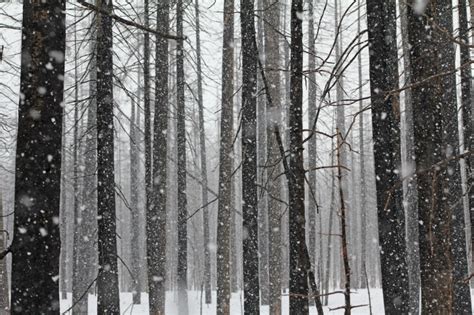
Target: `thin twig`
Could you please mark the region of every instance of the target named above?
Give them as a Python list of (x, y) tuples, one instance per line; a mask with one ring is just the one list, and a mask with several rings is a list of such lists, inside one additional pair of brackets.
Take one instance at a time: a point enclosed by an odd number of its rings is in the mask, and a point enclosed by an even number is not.
[(106, 15), (119, 22), (123, 24), (137, 28), (147, 32), (152, 33), (160, 37), (169, 39), (178, 40), (186, 40), (186, 36), (180, 36), (162, 33), (148, 27), (144, 26), (132, 21), (124, 19), (125, 18), (120, 17), (113, 13), (109, 12), (105, 9), (98, 7), (83, 0), (77, 0), (78, 3), (82, 5), (86, 8)]

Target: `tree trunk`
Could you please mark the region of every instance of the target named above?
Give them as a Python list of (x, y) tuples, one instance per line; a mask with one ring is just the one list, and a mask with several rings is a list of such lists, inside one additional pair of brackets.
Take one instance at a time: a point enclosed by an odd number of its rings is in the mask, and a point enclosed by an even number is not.
[[(145, 211), (150, 213), (152, 206), (152, 190), (153, 186), (152, 177), (152, 145), (150, 97), (150, 84), (151, 80), (150, 75), (150, 33), (146, 31), (144, 32), (143, 53), (143, 73), (144, 95), (144, 127), (145, 161)], [(139, 278), (139, 247), (137, 242), (139, 237), (139, 229), (134, 228), (131, 230), (132, 236), (132, 242), (131, 246), (132, 252), (132, 271), (134, 279), (132, 279), (132, 284), (133, 304), (140, 304), (141, 296)], [(149, 0), (144, 0), (144, 26), (149, 28)], [(139, 215), (137, 207), (132, 214), (131, 212), (132, 222), (132, 228), (134, 223), (138, 225)]]
[[(403, 182), (403, 190), (406, 218), (407, 263), (408, 267), (409, 287), (410, 313), (419, 313), (420, 293), (420, 268), (418, 238), (419, 233), (418, 228), (419, 221), (418, 220), (416, 181), (416, 176), (411, 176)], [(413, 115), (411, 89), (404, 90), (404, 106), (401, 117), (401, 137), (402, 149), (401, 147), (402, 161), (402, 176), (405, 177), (415, 170), (414, 136), (413, 133)], [(400, 20), (402, 41), (404, 73), (404, 84), (408, 86), (412, 82), (411, 78), (410, 49), (408, 39), (408, 31), (407, 4), (403, 1), (399, 1)]]
[[(260, 296), (262, 305), (269, 305), (269, 257), (268, 253), (269, 247), (269, 228), (268, 205), (267, 198), (258, 198), (258, 240)], [(266, 196), (265, 192), (268, 188), (267, 171), (266, 165), (267, 155), (266, 148), (267, 144), (265, 94), (261, 93), (257, 96), (256, 120), (257, 142), (257, 179), (258, 185), (257, 192), (258, 196)], [(256, 34), (257, 46), (259, 57), (264, 63), (266, 59), (264, 33), (264, 23), (263, 19), (257, 19), (256, 24)], [(257, 71), (257, 91), (261, 91), (264, 87), (262, 76)], [(257, 12), (265, 12), (263, 0), (255, 0)]]
[(241, 29), (242, 51), (242, 120), (241, 124), (242, 140), (242, 197), (243, 203), (242, 208), (244, 237), (243, 238), (243, 257), (244, 309), (246, 314), (253, 314), (258, 315), (260, 311), (259, 270), (258, 241), (258, 204), (256, 179), (257, 171), (256, 110), (257, 100), (256, 96), (257, 92), (257, 51), (255, 35), (254, 12), (254, 3), (250, 1), (241, 0)]
[(406, 260), (405, 219), (403, 204), (402, 186), (398, 184), (401, 172), (400, 133), (400, 112), (399, 99), (397, 95), (388, 97), (380, 91), (390, 91), (398, 88), (398, 61), (396, 39), (396, 0), (389, 0), (381, 2), (376, 0), (367, 0), (367, 16), (369, 40), (370, 70), (370, 82), (371, 92), (373, 133), (376, 181), (377, 205), (383, 293), (385, 310), (386, 314), (399, 313), (404, 314), (408, 313), (408, 269)]
[[(83, 240), (82, 215), (82, 208), (80, 211), (79, 184), (79, 156), (80, 152), (79, 117), (80, 106), (79, 101), (79, 88), (78, 65), (77, 61), (79, 56), (77, 37), (77, 17), (73, 28), (74, 36), (74, 105), (73, 138), (73, 217), (73, 258), (72, 265), (73, 269), (72, 276), (72, 301), (77, 303), (73, 309), (73, 313), (82, 314), (87, 313), (87, 301), (88, 295), (81, 299), (84, 290), (83, 277), (85, 275), (79, 272), (82, 261), (81, 253), (83, 249), (82, 238)], [(74, 15), (77, 15), (77, 10), (74, 10)]]
[(274, 69), (280, 68), (279, 37), (281, 3), (268, 0), (264, 0), (264, 17), (267, 24), (265, 26), (265, 67), (270, 70), (266, 70), (266, 78), (269, 90), (265, 92), (270, 94), (272, 105), (267, 102), (266, 107), (267, 117), (265, 121), (267, 122), (266, 130), (267, 138), (267, 158), (266, 165), (270, 166), (267, 170), (267, 182), (266, 195), (268, 211), (269, 230), (269, 300), (270, 314), (274, 315), (281, 314), (281, 273), (282, 265), (281, 226), (282, 207), (279, 200), (282, 188), (280, 175), (282, 170), (277, 142), (274, 133), (274, 125), (278, 126), (282, 124), (280, 92), (281, 85), (279, 72)]
[[(165, 315), (166, 270), (166, 256), (167, 230), (166, 226), (167, 220), (167, 166), (168, 143), (167, 139), (168, 135), (168, 111), (169, 107), (168, 94), (168, 40), (158, 36), (156, 37), (155, 102), (154, 129), (153, 162), (153, 200), (151, 209), (146, 209), (146, 223), (148, 278), (149, 304), (150, 314), (155, 315)], [(162, 33), (167, 33), (169, 29), (169, 17), (170, 5), (168, 0), (164, 0), (157, 4), (157, 23), (156, 30)]]
[[(186, 174), (186, 130), (185, 121), (186, 117), (185, 108), (185, 97), (184, 58), (183, 41), (177, 41), (176, 50), (177, 57), (176, 62), (177, 94), (177, 149), (178, 159), (177, 163), (178, 199), (178, 257), (177, 271), (178, 291), (179, 302), (178, 309), (178, 315), (188, 315), (187, 288), (187, 207)], [(182, 37), (183, 31), (183, 13), (184, 9), (182, 0), (178, 0), (176, 6), (176, 20), (177, 34)]]
[(308, 278), (306, 266), (304, 264), (305, 259), (304, 254), (306, 244), (305, 241), (305, 198), (304, 194), (305, 186), (305, 173), (303, 165), (302, 116), (303, 117), (302, 107), (303, 95), (302, 79), (303, 61), (303, 33), (302, 20), (299, 15), (303, 12), (303, 0), (292, 0), (291, 7), (291, 47), (290, 70), (290, 98), (289, 125), (290, 149), (288, 182), (289, 192), (289, 248), (290, 270), (290, 314), (308, 314), (309, 310), (308, 303)]
[[(360, 171), (360, 182), (359, 186), (360, 202), (360, 221), (361, 231), (360, 236), (361, 250), (360, 254), (361, 260), (361, 268), (365, 269), (366, 264), (367, 240), (367, 233), (366, 229), (367, 225), (367, 207), (368, 209), (367, 194), (366, 172), (365, 161), (366, 158), (365, 153), (364, 125), (363, 96), (362, 69), (361, 36), (361, 9), (362, 7), (361, 0), (358, 0), (358, 32), (359, 36), (358, 41), (358, 48), (359, 52), (358, 57), (358, 78), (359, 114), (359, 149), (360, 159), (359, 163)], [(360, 288), (364, 288), (367, 281), (364, 277), (367, 271), (362, 270), (359, 281), (360, 285)]]
[(201, 200), (204, 207), (203, 210), (203, 216), (204, 242), (203, 246), (204, 252), (204, 277), (205, 299), (206, 304), (212, 304), (211, 279), (211, 273), (210, 252), (209, 247), (210, 243), (209, 228), (209, 219), (208, 194), (207, 160), (206, 147), (206, 137), (204, 121), (204, 108), (203, 99), (202, 76), (201, 46), (200, 31), (200, 17), (199, 0), (195, 0), (196, 32), (196, 46), (198, 86), (198, 103), (200, 148), (201, 184)]
[[(0, 311), (1, 313), (5, 312), (5, 314), (10, 314), (9, 307), (9, 295), (8, 276), (8, 272), (6, 259), (2, 259), (0, 262)], [(6, 224), (4, 222), (3, 199), (2, 193), (0, 191), (0, 251), (6, 250), (7, 246), (7, 238), (8, 234), (6, 232)]]
[[(453, 280), (453, 314), (468, 314), (472, 312), (470, 287), (468, 283), (464, 280), (468, 274), (468, 258), (466, 242), (466, 225), (464, 213), (460, 161), (456, 160), (448, 164), (444, 177), (446, 186), (443, 191), (448, 192), (445, 206), (452, 219), (452, 230)], [(471, 72), (469, 47), (461, 44), (461, 64), (469, 64), (461, 69), (461, 106), (465, 117), (463, 121), (458, 121), (456, 89), (456, 79), (454, 74), (444, 78), (445, 86), (451, 86), (453, 90), (449, 94), (451, 106), (443, 106), (442, 116), (443, 120), (444, 149), (445, 158), (462, 153), (460, 151), (458, 127), (460, 123), (469, 128), (465, 134), (468, 139), (466, 143), (468, 148), (473, 136), (472, 127), (470, 86)], [(458, 7), (459, 15), (460, 35), (464, 43), (469, 43), (466, 5), (465, 0), (461, 0)], [(445, 48), (445, 53), (451, 53), (445, 57), (445, 62), (449, 69), (455, 69), (455, 50), (452, 43)], [(445, 16), (444, 27), (452, 33), (453, 29), (452, 10), (449, 16)], [(466, 160), (472, 160), (472, 156)]]
[[(474, 89), (471, 86), (472, 79), (470, 59), (470, 50), (468, 46), (469, 42), (469, 28), (473, 25), (473, 21), (470, 26), (467, 20), (466, 0), (459, 0), (459, 33), (463, 42), (467, 45), (460, 45), (460, 62), (462, 66), (461, 71), (461, 104), (463, 121), (464, 151), (474, 151), (474, 135), (473, 108), (472, 93)], [(473, 247), (474, 243), (474, 188), (472, 187), (473, 183), (474, 175), (473, 169), (474, 165), (474, 158), (471, 156), (464, 160), (466, 168), (466, 182), (465, 184), (467, 197), (466, 199), (467, 209), (469, 209), (471, 229), (471, 251)], [(474, 256), (471, 252), (472, 263), (474, 264)], [(471, 14), (471, 22), (474, 18)], [(472, 15), (474, 11), (470, 11)]]
[(130, 145), (130, 149), (129, 153), (130, 157), (130, 194), (131, 236), (130, 250), (131, 254), (132, 292), (133, 297), (132, 300), (133, 304), (140, 304), (140, 263), (139, 242), (140, 244), (139, 235), (140, 227), (139, 223), (138, 190), (138, 181), (139, 149), (138, 147), (139, 139), (137, 135), (136, 118), (135, 114), (136, 108), (135, 100), (132, 98), (131, 110), (129, 139)]
[[(452, 1), (444, 0), (435, 3), (430, 1), (423, 15), (419, 15), (409, 5), (408, 10), (408, 33), (411, 46), (410, 56), (412, 81), (418, 82), (451, 70), (453, 73), (431, 79), (416, 86), (412, 90), (416, 163), (418, 173), (423, 172), (417, 176), (418, 192), (419, 234), (421, 275), (422, 313), (457, 313), (460, 304), (458, 298), (468, 302), (469, 298), (465, 298), (466, 284), (460, 286), (459, 276), (467, 271), (463, 226), (463, 213), (459, 206), (461, 197), (459, 191), (460, 180), (459, 171), (459, 161), (455, 159), (440, 167), (433, 169), (433, 165), (458, 154), (454, 60), (455, 56), (453, 44), (442, 32), (438, 32), (432, 27), (426, 26), (434, 24), (452, 33)], [(453, 290), (457, 293), (462, 295), (453, 296)], [(453, 245), (457, 251), (452, 251)], [(464, 255), (458, 251), (464, 250)]]
[(309, 254), (313, 272), (316, 273), (317, 268), (316, 257), (316, 214), (318, 211), (316, 202), (316, 172), (315, 168), (317, 163), (316, 138), (316, 115), (317, 111), (316, 100), (316, 91), (317, 87), (316, 82), (316, 73), (313, 71), (316, 67), (315, 59), (316, 53), (315, 49), (314, 16), (314, 5), (313, 0), (307, 0), (308, 10), (308, 45), (309, 49), (308, 56), (308, 70), (310, 71), (308, 75), (308, 129), (311, 129), (310, 134), (311, 138), (308, 142), (308, 161), (309, 181), (307, 197), (308, 197), (308, 212), (307, 216), (308, 220), (308, 236), (307, 245), (309, 249)]
[(12, 314), (59, 314), (59, 288), (60, 240), (59, 221), (61, 169), (61, 151), (63, 107), (65, 43), (65, 1), (37, 2), (25, 2), (23, 4), (22, 55), (17, 141), (15, 180), (14, 231), (12, 248), (12, 290), (11, 294)]
[(232, 156), (233, 152), (232, 148), (233, 134), (233, 102), (234, 40), (234, 0), (225, 0), (224, 5), (224, 24), (223, 45), (222, 68), (222, 100), (220, 130), (219, 177), (219, 193), (217, 224), (217, 315), (230, 315), (230, 300), (231, 294), (230, 279), (230, 255), (231, 241), (230, 234), (232, 194), (231, 193), (232, 177)]
[[(97, 166), (98, 234), (99, 262), (99, 272), (97, 284), (98, 292), (98, 314), (120, 314), (118, 273), (117, 258), (116, 219), (114, 166), (114, 142), (113, 83), (112, 30), (112, 19), (109, 15), (98, 13), (97, 46)], [(112, 12), (112, 1), (104, 2), (100, 0), (97, 4), (108, 12)]]

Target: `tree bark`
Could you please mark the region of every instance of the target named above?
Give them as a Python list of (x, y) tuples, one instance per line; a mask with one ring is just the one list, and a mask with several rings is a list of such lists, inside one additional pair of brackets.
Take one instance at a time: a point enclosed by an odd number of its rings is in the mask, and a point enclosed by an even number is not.
[(267, 141), (267, 156), (266, 160), (267, 170), (267, 181), (266, 194), (269, 223), (269, 300), (270, 314), (281, 314), (281, 274), (282, 266), (281, 225), (282, 207), (279, 199), (282, 192), (281, 178), (278, 177), (282, 170), (277, 142), (274, 133), (274, 125), (278, 126), (282, 124), (280, 89), (281, 88), (280, 73), (274, 70), (280, 68), (279, 36), (281, 3), (278, 1), (264, 0), (264, 17), (267, 24), (265, 24), (265, 67), (270, 70), (266, 71), (267, 88), (273, 104), (267, 102), (266, 107), (267, 118), (265, 120), (267, 123), (266, 129)]
[[(411, 176), (403, 182), (403, 190), (406, 218), (407, 263), (408, 267), (409, 284), (410, 312), (415, 313), (419, 311), (420, 297), (420, 268), (418, 238), (419, 233), (418, 226), (417, 193), (416, 176)], [(401, 117), (401, 125), (402, 149), (401, 147), (402, 161), (402, 176), (405, 177), (415, 170), (415, 162), (413, 124), (413, 108), (411, 93), (411, 89), (404, 90), (404, 107)], [(408, 39), (408, 31), (407, 4), (403, 1), (399, 1), (400, 20), (402, 41), (404, 73), (404, 84), (409, 85), (412, 81), (411, 77), (410, 50)]]
[(138, 191), (138, 180), (139, 150), (138, 146), (139, 140), (137, 134), (136, 117), (135, 113), (136, 109), (135, 99), (132, 99), (131, 110), (129, 140), (130, 146), (129, 150), (130, 160), (130, 192), (131, 238), (130, 245), (132, 284), (132, 304), (140, 304), (141, 289), (140, 288), (140, 263), (139, 242), (140, 244), (139, 236), (140, 226), (139, 222)]
[(382, 279), (385, 313), (390, 314), (394, 313), (403, 314), (408, 314), (408, 269), (406, 260), (405, 217), (403, 202), (402, 186), (397, 183), (401, 179), (400, 122), (400, 103), (398, 95), (386, 96), (383, 92), (394, 90), (398, 88), (398, 60), (396, 40), (396, 1), (392, 0), (385, 1), (367, 0), (367, 16), (369, 43), (370, 66), (370, 80), (372, 108), (372, 116), (376, 182), (379, 241), (380, 247)]
[[(459, 33), (463, 42), (467, 45), (460, 45), (460, 63), (467, 66), (461, 67), (461, 104), (463, 121), (464, 151), (474, 151), (474, 139), (473, 104), (472, 93), (474, 89), (471, 87), (472, 79), (470, 59), (470, 50), (468, 46), (469, 42), (469, 29), (474, 23), (469, 24), (467, 20), (467, 15), (466, 0), (459, 0)], [(465, 184), (467, 197), (466, 199), (467, 209), (469, 209), (471, 229), (471, 252), (474, 244), (474, 189), (472, 186), (474, 182), (474, 174), (473, 170), (474, 164), (474, 158), (471, 156), (464, 160), (466, 168), (466, 182)], [(471, 254), (472, 263), (474, 263), (474, 255)], [(471, 14), (471, 21), (474, 21), (474, 18)], [(474, 8), (471, 4), (471, 8)]]
[(244, 294), (244, 310), (245, 314), (260, 314), (259, 266), (258, 245), (258, 204), (256, 179), (257, 171), (257, 165), (256, 112), (257, 100), (256, 96), (257, 92), (257, 66), (258, 56), (256, 44), (256, 38), (254, 19), (254, 5), (253, 1), (241, 0), (241, 29), (242, 51), (242, 116), (241, 129), (242, 135), (241, 139), (242, 145), (242, 197), (243, 203), (242, 207), (243, 223), (243, 260)]
[[(185, 106), (185, 99), (184, 56), (183, 41), (177, 41), (176, 46), (176, 53), (177, 103), (177, 156), (178, 154), (177, 170), (178, 174), (177, 179), (178, 185), (177, 189), (178, 199), (178, 256), (177, 270), (178, 292), (179, 301), (178, 310), (179, 315), (188, 315), (187, 282), (187, 202), (186, 179), (186, 130), (185, 121), (186, 117)], [(176, 6), (176, 19), (177, 35), (183, 36), (183, 13), (184, 9), (182, 0), (178, 0)]]
[[(5, 312), (6, 314), (10, 314), (9, 301), (8, 271), (6, 259), (2, 259), (0, 262), (0, 312)], [(2, 193), (0, 191), (0, 251), (4, 251), (7, 247), (8, 234), (6, 232), (6, 224), (4, 222), (3, 199)]]
[[(464, 294), (455, 296), (452, 291), (465, 292), (467, 285), (459, 288), (459, 276), (467, 271), (466, 257), (457, 250), (465, 250), (464, 233), (459, 233), (463, 228), (463, 213), (460, 209), (460, 181), (458, 160), (454, 160), (445, 167), (439, 168), (431, 168), (434, 164), (458, 153), (455, 78), (454, 72), (450, 75), (444, 75), (436, 79), (426, 81), (412, 88), (415, 149), (417, 172), (426, 171), (417, 177), (418, 191), (419, 235), (422, 303), (421, 308), (423, 313), (439, 312), (444, 313), (456, 312), (459, 306), (457, 298), (465, 298)], [(408, 6), (408, 33), (411, 46), (410, 56), (412, 81), (418, 82), (435, 75), (454, 69), (454, 49), (452, 41), (441, 32), (436, 31), (433, 24), (452, 33), (452, 1), (429, 2), (423, 15), (417, 14), (412, 7)]]
[(305, 173), (303, 165), (302, 116), (303, 118), (302, 105), (303, 92), (302, 81), (303, 59), (303, 33), (302, 20), (299, 15), (303, 12), (303, 0), (292, 0), (291, 7), (291, 46), (290, 69), (290, 98), (289, 125), (290, 149), (288, 182), (289, 192), (289, 241), (290, 277), (290, 314), (308, 314), (309, 310), (308, 299), (308, 278), (304, 254), (306, 249), (305, 236), (305, 197), (304, 193), (305, 187)]
[(12, 248), (12, 290), (11, 294), (12, 314), (59, 314), (59, 286), (60, 242), (59, 219), (61, 171), (61, 155), (64, 79), (65, 37), (65, 1), (37, 2), (24, 1), (23, 8), (22, 51), (18, 123), (15, 178), (14, 231)]
[[(97, 281), (98, 297), (98, 314), (120, 314), (117, 256), (116, 221), (115, 187), (114, 172), (114, 124), (113, 82), (112, 31), (112, 19), (109, 15), (98, 13), (97, 45), (97, 167), (98, 235), (99, 261), (99, 273)], [(97, 5), (104, 8), (108, 12), (112, 12), (112, 2), (100, 0)]]
[(230, 273), (230, 256), (231, 240), (230, 235), (232, 195), (231, 193), (232, 177), (232, 158), (233, 148), (232, 144), (233, 138), (233, 110), (234, 48), (234, 0), (225, 0), (224, 5), (224, 25), (223, 44), (222, 67), (222, 100), (220, 130), (219, 177), (219, 194), (217, 224), (217, 315), (230, 315), (231, 280)]
[(207, 168), (206, 137), (204, 121), (204, 106), (203, 99), (202, 76), (201, 44), (200, 33), (200, 15), (199, 0), (195, 0), (196, 32), (196, 46), (198, 86), (198, 101), (199, 129), (200, 155), (201, 177), (201, 194), (202, 204), (204, 205), (203, 212), (203, 218), (204, 242), (203, 246), (204, 252), (204, 277), (205, 299), (206, 304), (212, 304), (211, 279), (211, 273), (210, 252), (209, 248), (210, 244), (209, 227), (209, 219), (208, 194), (207, 188), (208, 184)]
[[(168, 40), (157, 35), (155, 47), (156, 48), (155, 103), (153, 159), (153, 200), (151, 208), (146, 210), (147, 257), (148, 269), (149, 308), (152, 315), (165, 315), (166, 267), (166, 256), (167, 230), (166, 226), (167, 220), (167, 180), (168, 176), (167, 171), (168, 166), (167, 162), (168, 146), (168, 111), (169, 107), (168, 92)], [(170, 5), (168, 0), (164, 0), (157, 4), (157, 32), (169, 32), (169, 17)]]

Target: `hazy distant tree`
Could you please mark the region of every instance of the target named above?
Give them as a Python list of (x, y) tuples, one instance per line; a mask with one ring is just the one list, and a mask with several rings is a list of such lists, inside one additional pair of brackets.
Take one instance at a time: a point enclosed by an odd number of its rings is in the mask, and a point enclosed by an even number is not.
[(132, 99), (131, 110), (130, 125), (129, 140), (130, 146), (129, 150), (130, 160), (130, 194), (131, 238), (130, 244), (131, 260), (131, 272), (133, 277), (131, 290), (133, 295), (132, 302), (135, 304), (140, 304), (140, 273), (139, 240), (139, 236), (140, 226), (139, 221), (138, 192), (139, 153), (138, 140), (139, 142), (136, 114), (136, 107), (135, 99)]
[(23, 17), (21, 62), (20, 95), (16, 154), (14, 220), (14, 229), (13, 242), (10, 249), (12, 253), (12, 269), (11, 314), (59, 314), (59, 268), (60, 246), (59, 221), (61, 166), (61, 155), (64, 77), (65, 39), (65, 1), (53, 1), (49, 2), (23, 2)]
[(200, 32), (201, 28), (200, 23), (200, 14), (199, 1), (195, 0), (196, 32), (196, 64), (198, 91), (197, 95), (198, 99), (199, 131), (200, 157), (201, 179), (201, 196), (203, 207), (203, 211), (204, 249), (204, 276), (205, 298), (206, 304), (212, 303), (211, 280), (211, 269), (209, 243), (210, 242), (209, 229), (209, 217), (208, 196), (207, 156), (206, 151), (206, 137), (204, 121), (204, 112), (202, 68), (201, 43)]
[[(97, 134), (97, 165), (98, 237), (99, 259), (99, 271), (97, 283), (98, 297), (98, 314), (120, 314), (117, 254), (116, 223), (116, 216), (114, 168), (114, 121), (113, 78), (112, 31), (112, 18), (107, 14), (98, 13), (97, 18)], [(99, 0), (97, 5), (108, 12), (112, 12), (112, 1)]]
[[(184, 56), (183, 41), (179, 40), (176, 46), (176, 60), (177, 114), (177, 151), (178, 155), (177, 168), (178, 176), (177, 180), (178, 186), (178, 255), (177, 273), (178, 281), (178, 294), (179, 298), (178, 311), (179, 315), (188, 315), (187, 290), (187, 206), (186, 183), (186, 130), (185, 121), (186, 117), (185, 108), (185, 97)], [(177, 35), (183, 35), (183, 19), (184, 9), (182, 0), (178, 0), (176, 6), (176, 19)]]
[(266, 160), (267, 170), (267, 195), (266, 193), (269, 224), (269, 296), (270, 314), (281, 314), (281, 271), (282, 267), (281, 230), (281, 226), (282, 206), (280, 201), (282, 190), (281, 179), (280, 175), (282, 170), (280, 159), (281, 158), (274, 132), (275, 125), (279, 126), (282, 123), (280, 90), (281, 86), (280, 79), (280, 74), (277, 70), (280, 66), (280, 61), (279, 44), (280, 36), (279, 32), (281, 4), (279, 1), (275, 2), (268, 0), (264, 0), (265, 37), (265, 62), (267, 86), (272, 102), (271, 105), (268, 101), (266, 105), (267, 120), (266, 118), (267, 148), (267, 156)]

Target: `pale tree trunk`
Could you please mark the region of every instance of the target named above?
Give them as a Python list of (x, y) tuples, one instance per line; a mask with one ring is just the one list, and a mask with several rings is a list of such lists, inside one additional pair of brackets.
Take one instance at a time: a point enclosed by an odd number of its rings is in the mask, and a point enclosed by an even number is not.
[(280, 73), (276, 69), (280, 68), (279, 36), (281, 3), (264, 0), (264, 17), (267, 24), (265, 26), (265, 56), (266, 78), (268, 86), (268, 92), (272, 100), (272, 104), (266, 103), (266, 114), (267, 156), (265, 165), (267, 165), (266, 196), (268, 210), (269, 234), (269, 263), (268, 267), (269, 273), (269, 298), (270, 314), (281, 314), (281, 279), (282, 265), (281, 226), (282, 206), (279, 200), (282, 188), (280, 175), (282, 170), (277, 142), (274, 133), (274, 127), (282, 125), (280, 89), (281, 88)]
[[(268, 253), (269, 241), (268, 236), (269, 232), (268, 217), (268, 205), (267, 198), (258, 198), (258, 240), (259, 262), (259, 274), (261, 302), (262, 305), (268, 305), (269, 291), (269, 284)], [(258, 185), (258, 196), (264, 196), (265, 194), (267, 179), (267, 170), (264, 166), (266, 162), (267, 158), (266, 146), (267, 142), (266, 136), (266, 120), (265, 95), (260, 93), (257, 99), (257, 124), (256, 128), (257, 132), (257, 167), (258, 173), (257, 177)], [(266, 58), (265, 50), (264, 31), (264, 24), (263, 19), (257, 19), (256, 24), (257, 47), (260, 59), (264, 62)], [(257, 73), (257, 91), (261, 91), (264, 86), (262, 76)], [(261, 13), (264, 7), (263, 0), (256, 0), (256, 10)]]
[[(403, 189), (406, 218), (406, 231), (407, 257), (409, 284), (409, 308), (412, 313), (418, 312), (420, 300), (420, 279), (418, 233), (418, 223), (417, 205), (416, 176), (411, 176), (403, 182)], [(405, 177), (415, 170), (414, 150), (413, 115), (411, 89), (404, 90), (404, 108), (401, 119), (401, 141), (402, 145), (401, 149), (402, 161), (402, 176)], [(411, 81), (410, 49), (408, 39), (408, 35), (407, 4), (403, 1), (399, 1), (400, 23), (401, 27), (404, 74), (404, 84), (409, 85)]]
[[(83, 249), (81, 238), (83, 238), (82, 226), (82, 208), (80, 211), (79, 184), (79, 154), (80, 150), (79, 133), (79, 113), (80, 109), (79, 98), (78, 63), (77, 63), (79, 52), (78, 53), (77, 30), (77, 18), (76, 16), (73, 30), (74, 34), (74, 110), (73, 133), (73, 217), (73, 245), (72, 249), (73, 253), (72, 269), (72, 299), (73, 303), (78, 302), (72, 310), (74, 314), (84, 314), (85, 310), (87, 313), (87, 295), (81, 299), (84, 290), (83, 275), (79, 273), (79, 266), (83, 263), (80, 254), (79, 254)], [(74, 10), (74, 14), (77, 15), (77, 10)]]
[(209, 231), (209, 219), (208, 194), (207, 158), (206, 149), (206, 137), (204, 121), (204, 108), (202, 82), (202, 71), (201, 50), (200, 27), (200, 14), (199, 1), (195, 0), (196, 32), (196, 47), (198, 86), (198, 97), (199, 133), (200, 155), (201, 177), (201, 199), (203, 206), (203, 230), (204, 270), (204, 276), (205, 298), (206, 304), (212, 303), (211, 284), (211, 272), (210, 253), (209, 248), (210, 244)]
[[(0, 262), (0, 313), (6, 312), (4, 313), (9, 315), (9, 295), (8, 276), (8, 272), (6, 259), (2, 259)], [(4, 224), (4, 220), (3, 201), (2, 193), (0, 190), (0, 252), (3, 252), (7, 247), (8, 235), (6, 229), (6, 224)]]
[[(177, 189), (178, 199), (178, 259), (177, 268), (178, 296), (179, 300), (178, 309), (178, 315), (188, 315), (187, 283), (187, 262), (188, 258), (187, 251), (187, 207), (186, 156), (186, 127), (185, 122), (186, 118), (185, 101), (184, 55), (183, 41), (179, 40), (176, 44), (176, 57), (177, 117), (177, 181), (178, 185)], [(176, 21), (177, 33), (179, 36), (183, 35), (183, 14), (184, 9), (182, 0), (178, 0), (176, 6)]]
[[(470, 151), (474, 150), (474, 128), (473, 115), (474, 111), (472, 94), (474, 90), (472, 86), (472, 71), (470, 61), (470, 50), (468, 46), (469, 42), (469, 28), (473, 26), (474, 16), (473, 18), (474, 8), (473, 1), (471, 1), (471, 23), (469, 24), (467, 20), (467, 13), (466, 0), (459, 0), (459, 31), (462, 41), (467, 44), (460, 46), (461, 58), (460, 62), (462, 67), (461, 70), (461, 103), (463, 122), (463, 129), (464, 151)], [(469, 211), (471, 229), (470, 233), (471, 263), (474, 263), (474, 256), (472, 253), (474, 242), (474, 193), (473, 183), (474, 175), (473, 169), (474, 167), (474, 158), (471, 156), (463, 160), (466, 171), (466, 181), (464, 186), (466, 191), (466, 197), (464, 200)], [(471, 264), (471, 272), (473, 267)]]
[(130, 163), (130, 193), (131, 237), (130, 249), (131, 255), (132, 290), (133, 299), (132, 300), (133, 304), (140, 304), (140, 272), (139, 241), (139, 233), (140, 228), (139, 223), (138, 192), (138, 179), (139, 151), (138, 147), (139, 139), (137, 135), (136, 116), (136, 106), (135, 99), (132, 99), (131, 110), (130, 124), (129, 141), (130, 145), (129, 149)]
[(316, 115), (317, 111), (316, 98), (317, 87), (316, 82), (316, 75), (314, 70), (316, 66), (315, 59), (316, 53), (315, 49), (314, 14), (314, 5), (313, 0), (307, 0), (308, 14), (308, 45), (309, 49), (308, 56), (308, 68), (309, 72), (308, 77), (308, 129), (311, 129), (309, 136), (311, 137), (308, 143), (308, 169), (309, 173), (308, 180), (308, 190), (307, 194), (308, 202), (308, 209), (307, 213), (308, 223), (308, 229), (307, 233), (308, 237), (307, 243), (313, 272), (316, 273), (317, 268), (316, 249), (316, 214), (318, 211), (317, 207), (316, 194), (317, 187), (316, 178), (316, 172), (317, 156), (316, 145), (317, 134), (315, 133), (316, 129)]

